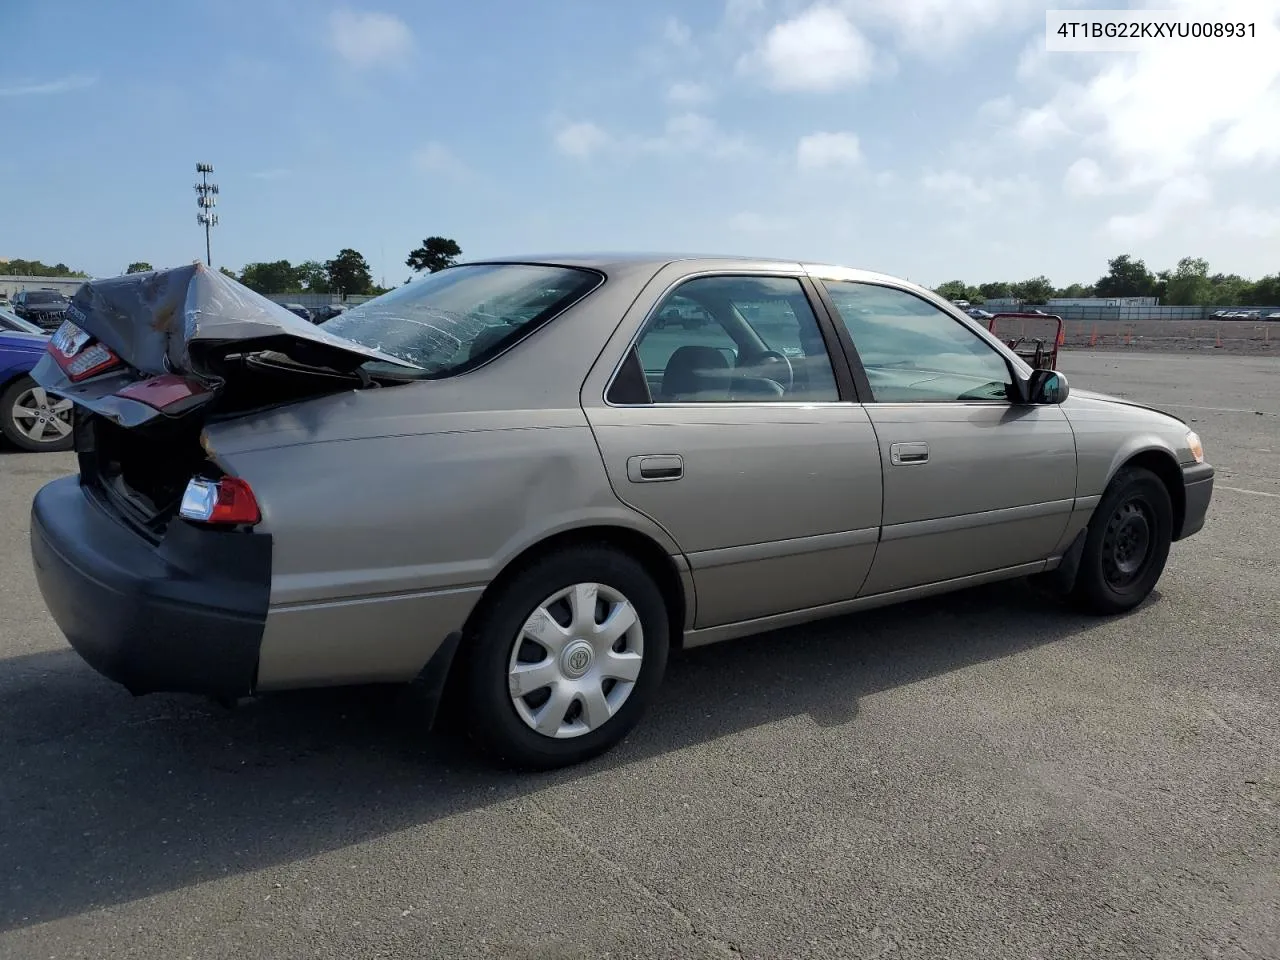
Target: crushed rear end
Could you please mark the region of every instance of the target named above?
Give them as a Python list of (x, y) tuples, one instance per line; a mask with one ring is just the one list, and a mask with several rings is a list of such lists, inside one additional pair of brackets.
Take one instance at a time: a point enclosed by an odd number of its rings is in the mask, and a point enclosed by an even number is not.
[(253, 692), (270, 591), (272, 540), (248, 483), (228, 473), (203, 439), (206, 425), (370, 384), (359, 368), (366, 361), (405, 362), (327, 333), (224, 276), (197, 264), (177, 269), (90, 282), (81, 288), (31, 376), (48, 390), (75, 402), (74, 435), (80, 473), (46, 484), (33, 500), (30, 538), (36, 578), (50, 612), (74, 648), (95, 668), (137, 694), (163, 690), (202, 693), (230, 700)]

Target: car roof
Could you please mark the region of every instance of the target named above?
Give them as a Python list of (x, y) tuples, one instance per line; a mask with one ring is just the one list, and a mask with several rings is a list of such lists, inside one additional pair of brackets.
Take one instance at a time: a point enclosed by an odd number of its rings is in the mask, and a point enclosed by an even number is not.
[(703, 269), (721, 270), (744, 269), (753, 271), (775, 269), (805, 272), (820, 279), (889, 283), (931, 293), (923, 287), (899, 277), (845, 266), (801, 260), (738, 255), (698, 254), (671, 252), (605, 253), (579, 253), (536, 254), (521, 256), (504, 256), (462, 261), (457, 266), (492, 263), (546, 264), (599, 270), (606, 274), (648, 270), (654, 272), (670, 264), (679, 263), (693, 272)]

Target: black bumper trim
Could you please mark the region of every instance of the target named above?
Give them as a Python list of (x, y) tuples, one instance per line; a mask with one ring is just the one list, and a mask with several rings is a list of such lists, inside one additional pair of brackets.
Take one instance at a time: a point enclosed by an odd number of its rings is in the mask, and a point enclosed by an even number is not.
[(1215, 469), (1208, 463), (1201, 463), (1182, 467), (1185, 506), (1182, 526), (1174, 540), (1182, 540), (1200, 531), (1204, 525), (1213, 490)]
[(199, 693), (227, 700), (252, 694), (270, 593), (271, 537), (262, 534), (201, 529), (182, 521), (173, 522), (159, 545), (152, 544), (110, 514), (81, 488), (78, 476), (69, 476), (49, 483), (37, 493), (32, 506), (30, 540), (36, 579), (50, 613), (74, 649), (99, 672), (137, 694), (165, 691)]

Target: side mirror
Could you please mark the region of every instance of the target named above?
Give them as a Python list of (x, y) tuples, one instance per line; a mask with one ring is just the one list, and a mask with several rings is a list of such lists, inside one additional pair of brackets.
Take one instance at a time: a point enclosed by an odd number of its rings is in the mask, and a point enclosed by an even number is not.
[(1035, 369), (1027, 382), (1027, 394), (1029, 402), (1035, 404), (1061, 404), (1069, 397), (1069, 386), (1066, 377), (1057, 371), (1040, 369)]

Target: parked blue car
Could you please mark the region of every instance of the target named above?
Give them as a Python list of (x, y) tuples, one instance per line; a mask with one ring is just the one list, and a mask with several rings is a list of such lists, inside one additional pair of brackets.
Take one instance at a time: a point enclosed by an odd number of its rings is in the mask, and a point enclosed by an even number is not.
[(0, 309), (0, 436), (19, 449), (32, 452), (69, 450), (73, 446), (71, 401), (50, 395), (27, 375), (45, 352), (49, 337), (41, 328), (4, 309)]

